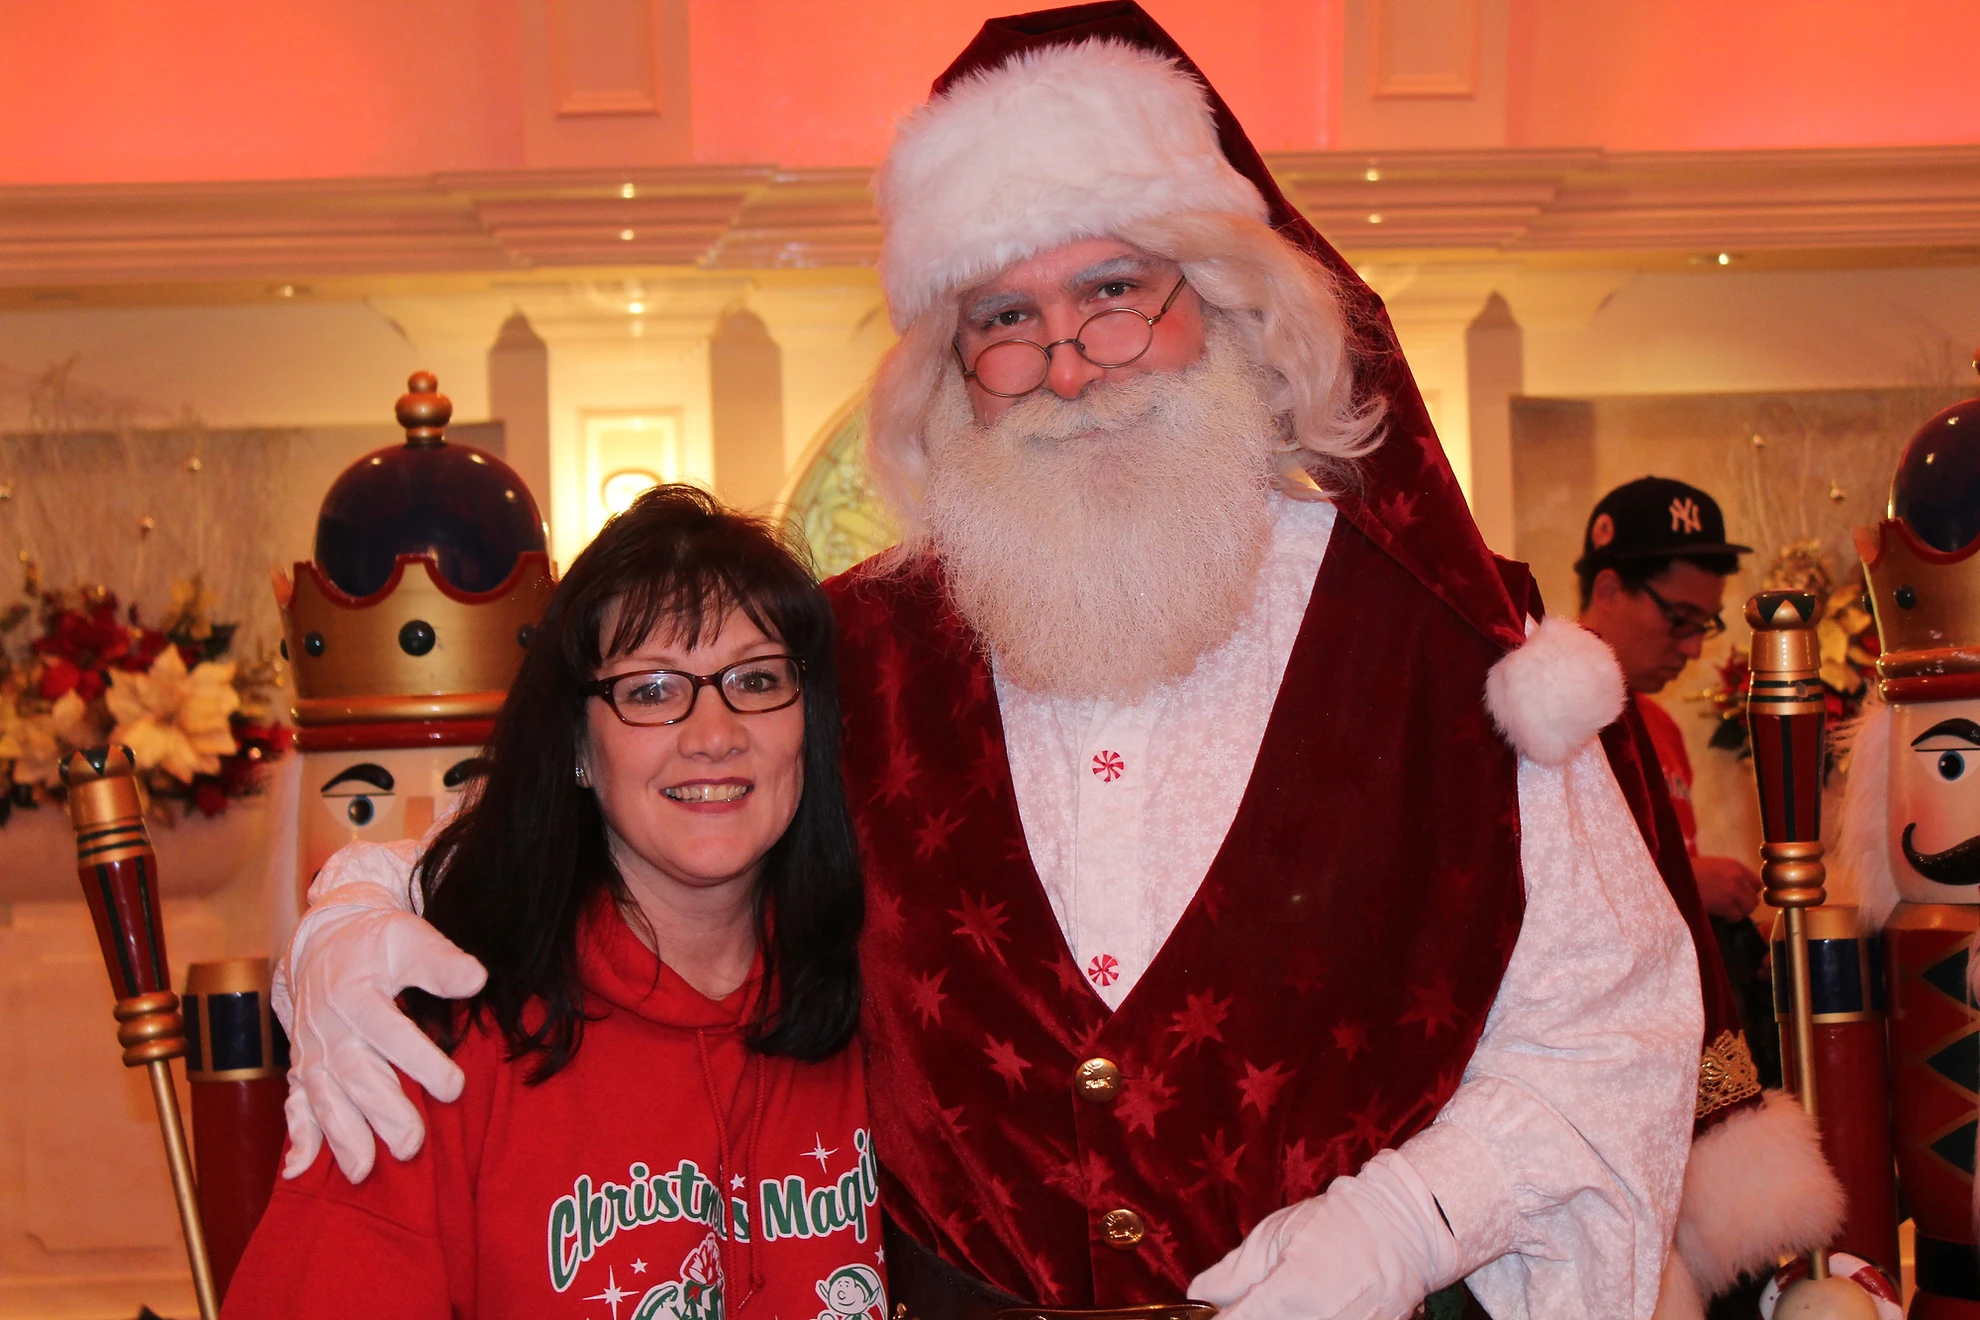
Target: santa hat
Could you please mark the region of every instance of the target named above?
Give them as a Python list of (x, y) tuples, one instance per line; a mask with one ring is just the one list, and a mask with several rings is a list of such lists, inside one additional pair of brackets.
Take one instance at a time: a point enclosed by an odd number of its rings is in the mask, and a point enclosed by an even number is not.
[(1114, 233), (1125, 224), (1187, 209), (1257, 216), (1328, 269), (1363, 350), (1357, 357), (1357, 391), (1387, 402), (1383, 444), (1358, 462), (1359, 488), (1333, 497), (1341, 513), (1479, 632), (1518, 657), (1496, 669), (1488, 705), (1509, 738), (1534, 760), (1558, 763), (1619, 714), (1624, 686), (1603, 644), (1555, 619), (1527, 634), (1540, 603), (1526, 566), (1497, 559), (1485, 546), (1442, 449), (1379, 297), (1288, 202), (1227, 106), (1171, 37), (1133, 0), (1107, 1), (990, 20), (934, 85), (929, 103), (908, 118), (876, 181), (883, 228), (882, 275), (892, 320), (902, 328), (935, 299), (1029, 255), (1076, 238)]
[(959, 77), (904, 122), (875, 185), (884, 234), (880, 266), (891, 319), (900, 331), (940, 298), (1026, 258), (1074, 240), (1116, 233), (1123, 226), (1177, 212), (1211, 211), (1265, 220), (1266, 201), (1223, 155), (1205, 87), (1172, 58), (1115, 38), (1025, 50), (998, 66)]

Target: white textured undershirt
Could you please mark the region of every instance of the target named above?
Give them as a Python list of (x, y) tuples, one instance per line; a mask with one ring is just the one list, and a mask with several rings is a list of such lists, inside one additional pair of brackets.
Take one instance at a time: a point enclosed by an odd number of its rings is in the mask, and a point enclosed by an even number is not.
[(1255, 598), (1235, 633), (1185, 678), (1162, 686), (1135, 705), (1033, 693), (995, 676), (1019, 815), (1032, 860), (1077, 963), (1109, 1007), (1119, 1007), (1180, 919), (1224, 842), (1247, 785), (1335, 523), (1333, 505), (1274, 496), (1274, 527)]

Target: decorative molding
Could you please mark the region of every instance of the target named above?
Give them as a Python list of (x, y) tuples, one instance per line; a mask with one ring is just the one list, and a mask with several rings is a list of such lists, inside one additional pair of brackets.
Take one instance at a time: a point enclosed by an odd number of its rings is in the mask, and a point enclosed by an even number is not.
[[(729, 270), (870, 265), (880, 240), (864, 169), (790, 171), (738, 164), (639, 171), (543, 170), (401, 179), (0, 189), (0, 304), (79, 301), (87, 290), (225, 284), (235, 296), (307, 280), (493, 276), (550, 269), (649, 270), (657, 267)], [(1617, 260), (1688, 259), (1724, 252), (1736, 260), (1980, 262), (1980, 146), (1682, 153), (1612, 153), (1589, 148), (1278, 154), (1268, 161), (1295, 204), (1350, 255), (1406, 251), (1423, 260), (1600, 253)]]
[(1479, 55), (1479, 0), (1373, 0), (1370, 29), (1371, 96), (1378, 99), (1472, 98), (1477, 92)]
[(549, 56), (555, 111), (559, 116), (658, 115), (662, 104), (657, 44), (661, 24), (654, 0), (546, 0)]

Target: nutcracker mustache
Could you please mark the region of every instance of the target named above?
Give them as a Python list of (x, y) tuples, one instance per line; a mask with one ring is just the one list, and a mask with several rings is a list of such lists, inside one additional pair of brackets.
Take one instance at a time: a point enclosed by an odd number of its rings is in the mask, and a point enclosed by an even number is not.
[(1980, 835), (1970, 837), (1939, 852), (1919, 853), (1913, 845), (1913, 834), (1917, 827), (1915, 822), (1906, 825), (1901, 838), (1901, 846), (1908, 863), (1920, 874), (1938, 883), (1967, 885), (1980, 884)]
[(1070, 401), (1043, 390), (1024, 398), (988, 427), (977, 425), (959, 377), (951, 372), (926, 421), (929, 473), (924, 511), (955, 605), (989, 647), (1004, 677), (1033, 691), (1134, 701), (1160, 683), (1189, 675), (1202, 656), (1227, 640), (1250, 605), (1270, 533), (1273, 444), (1282, 429), (1267, 401), (1265, 373), (1248, 359), (1237, 335), (1214, 317), (1207, 322), (1206, 356), (1195, 366), (1099, 384)]

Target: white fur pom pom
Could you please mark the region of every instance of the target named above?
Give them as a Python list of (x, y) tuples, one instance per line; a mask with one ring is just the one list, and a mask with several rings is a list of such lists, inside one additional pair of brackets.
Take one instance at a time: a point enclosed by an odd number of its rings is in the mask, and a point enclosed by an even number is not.
[(1493, 665), (1486, 683), (1486, 704), (1496, 724), (1517, 750), (1537, 764), (1552, 766), (1564, 763), (1620, 714), (1625, 696), (1624, 681), (1614, 654), (1598, 637), (1572, 622), (1551, 616), (1530, 631), (1526, 642)]

